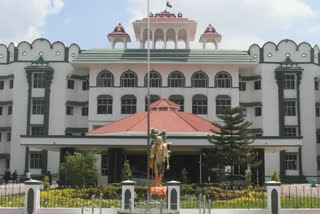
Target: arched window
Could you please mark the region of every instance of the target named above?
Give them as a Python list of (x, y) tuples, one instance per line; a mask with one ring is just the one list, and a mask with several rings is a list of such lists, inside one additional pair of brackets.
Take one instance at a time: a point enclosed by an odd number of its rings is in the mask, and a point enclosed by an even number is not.
[(207, 88), (209, 84), (208, 85), (209, 79), (206, 73), (205, 73), (201, 71), (197, 72), (192, 75), (191, 83), (192, 87), (197, 88)]
[(204, 95), (195, 95), (194, 97), (193, 95), (192, 102), (192, 113), (195, 114), (207, 114), (208, 106), (208, 100), (206, 96)]
[(138, 82), (136, 73), (132, 71), (126, 71), (128, 72), (124, 72), (121, 76), (121, 87), (137, 87), (137, 84)]
[(137, 101), (136, 97), (133, 95), (124, 95), (121, 99), (121, 114), (132, 114), (136, 113), (136, 109)]
[(176, 71), (174, 72), (173, 72), (169, 75), (168, 80), (168, 87), (177, 88), (181, 87), (185, 87), (185, 78), (183, 74), (180, 72)]
[[(151, 71), (150, 74), (150, 87), (154, 88), (158, 88), (162, 86), (162, 80), (161, 76), (158, 72), (154, 71)], [(145, 79), (144, 84), (146, 88), (147, 86), (147, 84), (148, 74), (145, 75)]]
[(226, 109), (230, 109), (231, 107), (231, 98), (227, 95), (218, 95), (216, 98), (216, 114), (218, 117), (223, 115), (225, 110)]
[(97, 87), (113, 87), (114, 85), (114, 78), (112, 73), (108, 71), (104, 70), (105, 71), (100, 72), (97, 77)]
[[(157, 95), (150, 95), (150, 104), (151, 104), (161, 99), (160, 98), (158, 95)], [(145, 111), (147, 111), (147, 106), (148, 102), (147, 98), (148, 98), (146, 95), (145, 100)]]
[(101, 95), (97, 97), (97, 114), (112, 114), (112, 110), (113, 100), (112, 96), (108, 95)]
[(231, 88), (232, 86), (232, 79), (229, 73), (225, 72), (220, 72), (216, 75), (215, 80), (215, 86), (218, 88)]
[(171, 95), (169, 98), (169, 100), (179, 105), (180, 105), (180, 111), (183, 112), (184, 112), (184, 97), (180, 95)]

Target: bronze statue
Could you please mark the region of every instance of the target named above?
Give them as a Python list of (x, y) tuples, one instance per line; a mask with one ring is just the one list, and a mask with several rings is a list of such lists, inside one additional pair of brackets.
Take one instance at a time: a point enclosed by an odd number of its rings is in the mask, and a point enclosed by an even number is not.
[[(163, 143), (163, 139), (161, 136), (157, 136), (154, 143), (151, 148), (150, 154), (149, 167), (154, 170), (155, 181), (157, 186), (161, 186), (161, 184), (165, 170), (169, 170), (170, 169), (169, 162), (169, 152), (166, 144)], [(166, 162), (168, 164), (165, 166)]]

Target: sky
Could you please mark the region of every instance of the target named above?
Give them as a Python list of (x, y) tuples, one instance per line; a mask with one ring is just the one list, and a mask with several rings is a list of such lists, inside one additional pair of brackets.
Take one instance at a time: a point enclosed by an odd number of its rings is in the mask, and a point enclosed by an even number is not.
[[(31, 42), (35, 39), (41, 37), (49, 39), (51, 42), (60, 41), (67, 45), (77, 43), (82, 49), (101, 48), (111, 48), (106, 35), (111, 32), (118, 23), (122, 24), (131, 36), (132, 42), (128, 47), (134, 48), (138, 46), (133, 33), (132, 22), (147, 16), (147, 0), (0, 0), (0, 42), (7, 45), (11, 42), (18, 43), (22, 41), (27, 41)], [(197, 21), (197, 33), (195, 42), (191, 43), (191, 48), (199, 48), (198, 39), (208, 25), (212, 24), (223, 37), (219, 49), (233, 49), (248, 50), (249, 46), (255, 43), (262, 45), (268, 41), (278, 42), (284, 39), (291, 39), (298, 43), (306, 41), (312, 45), (320, 44), (320, 0), (196, 0), (169, 0), (173, 7), (169, 11), (175, 13), (182, 12), (184, 17)], [(151, 9), (153, 13), (164, 11), (166, 0), (150, 0)]]

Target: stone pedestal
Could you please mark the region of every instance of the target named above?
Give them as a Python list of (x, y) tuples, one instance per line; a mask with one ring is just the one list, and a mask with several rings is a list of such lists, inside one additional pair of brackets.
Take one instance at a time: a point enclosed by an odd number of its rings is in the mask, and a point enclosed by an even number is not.
[(168, 209), (171, 210), (180, 210), (180, 188), (181, 182), (175, 181), (169, 181), (171, 182), (167, 182), (168, 190)]
[(42, 183), (41, 181), (32, 180), (28, 180), (26, 181), (25, 182), (25, 209), (24, 213), (27, 214), (39, 214), (40, 204), (40, 191)]
[(122, 203), (121, 208), (124, 209), (134, 209), (134, 190), (136, 182), (128, 180), (121, 182), (122, 188), (122, 199), (121, 197)]
[(280, 202), (281, 188), (281, 184), (280, 182), (270, 181), (271, 182), (266, 182), (265, 184), (267, 188), (267, 214), (279, 214), (280, 210)]

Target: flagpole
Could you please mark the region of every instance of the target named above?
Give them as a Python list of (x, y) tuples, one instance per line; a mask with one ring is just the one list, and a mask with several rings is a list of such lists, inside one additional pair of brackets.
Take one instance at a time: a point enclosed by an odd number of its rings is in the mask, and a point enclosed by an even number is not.
[(149, 206), (150, 198), (150, 169), (149, 165), (150, 155), (150, 0), (147, 0), (147, 19), (148, 17), (147, 26), (147, 151), (147, 177), (147, 206)]

